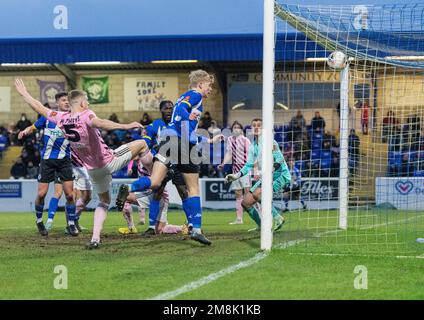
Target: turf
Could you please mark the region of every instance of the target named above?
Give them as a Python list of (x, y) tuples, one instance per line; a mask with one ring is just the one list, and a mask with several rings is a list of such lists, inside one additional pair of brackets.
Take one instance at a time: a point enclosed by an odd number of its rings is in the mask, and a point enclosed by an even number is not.
[[(205, 247), (181, 235), (164, 235), (153, 237), (143, 237), (139, 235), (119, 236), (116, 231), (124, 222), (118, 213), (110, 213), (105, 225), (101, 249), (93, 251), (84, 249), (90, 238), (89, 230), (75, 238), (64, 235), (64, 214), (59, 212), (55, 220), (55, 225), (48, 238), (41, 237), (36, 231), (33, 213), (0, 213), (0, 282), (0, 299), (148, 299), (179, 288), (187, 284), (228, 267), (250, 259), (259, 253), (260, 233), (245, 231), (255, 226), (246, 215), (244, 225), (228, 225), (234, 218), (234, 213), (221, 211), (206, 211), (204, 215), (204, 231), (213, 242), (212, 246)], [(349, 228), (346, 232), (337, 229), (337, 211), (316, 212), (300, 212), (296, 211), (286, 215), (286, 223), (281, 231), (274, 235), (274, 248), (270, 254), (256, 263), (236, 271), (198, 288), (178, 295), (174, 299), (424, 299), (424, 245), (415, 243), (416, 236), (424, 237), (424, 218), (420, 213), (397, 212), (357, 211), (349, 213)], [(358, 265), (366, 266), (368, 274), (368, 289), (354, 289), (355, 269)], [(53, 271), (57, 265), (66, 266), (68, 274), (68, 289), (54, 289), (54, 280), (59, 275)], [(177, 211), (169, 213), (170, 223), (182, 224), (185, 218)], [(92, 222), (92, 213), (86, 212), (80, 223), (90, 229)]]

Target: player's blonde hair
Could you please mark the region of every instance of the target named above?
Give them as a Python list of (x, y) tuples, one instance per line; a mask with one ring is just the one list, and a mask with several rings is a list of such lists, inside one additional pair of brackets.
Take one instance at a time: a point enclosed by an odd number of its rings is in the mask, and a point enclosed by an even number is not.
[(203, 70), (199, 69), (199, 70), (192, 71), (189, 75), (189, 87), (191, 88), (196, 87), (199, 83), (206, 82), (214, 83), (214, 76)]
[(75, 104), (81, 97), (85, 97), (86, 95), (86, 93), (84, 91), (80, 90), (73, 90), (69, 92), (68, 95), (69, 104)]

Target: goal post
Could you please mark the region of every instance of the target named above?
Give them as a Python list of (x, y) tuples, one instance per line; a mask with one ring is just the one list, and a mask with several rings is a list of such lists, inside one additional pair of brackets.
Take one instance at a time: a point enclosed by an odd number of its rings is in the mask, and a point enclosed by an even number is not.
[(348, 150), (349, 128), (348, 118), (349, 116), (348, 106), (349, 92), (349, 63), (340, 71), (340, 149), (339, 184), (339, 228), (343, 229), (347, 229), (348, 225), (348, 203), (349, 189), (348, 182), (349, 169)]
[(261, 250), (270, 251), (272, 244), (272, 212), (273, 190), (272, 185), (273, 157), (272, 153), (274, 136), (273, 134), (274, 120), (274, 73), (275, 57), (274, 53), (275, 35), (275, 31), (274, 0), (264, 0), (263, 61), (262, 108), (263, 129), (262, 136), (262, 196), (261, 207), (262, 207), (261, 230)]
[[(384, 5), (288, 5), (279, 1), (263, 0), (264, 15), (263, 36), (262, 116), (263, 122), (261, 225), (261, 250), (270, 250), (274, 241), (282, 242), (296, 240), (311, 249), (311, 243), (324, 243), (335, 252), (341, 247), (343, 252), (360, 248), (381, 253), (404, 245), (409, 246), (413, 232), (417, 238), (424, 232), (424, 206), (418, 196), (424, 192), (424, 3)], [(278, 202), (273, 194), (272, 183), (273, 160), (272, 155), (272, 140), (277, 141), (294, 175), (300, 176), (292, 186), (296, 191), (282, 194)], [(286, 212), (286, 223), (281, 232), (272, 234), (272, 208), (273, 202), (280, 210)], [(333, 51), (341, 51), (349, 60), (341, 71), (327, 64), (327, 58)], [(297, 114), (305, 118), (301, 128), (296, 127)], [(323, 127), (316, 127), (314, 121), (323, 121)], [(326, 250), (322, 245), (318, 250)]]

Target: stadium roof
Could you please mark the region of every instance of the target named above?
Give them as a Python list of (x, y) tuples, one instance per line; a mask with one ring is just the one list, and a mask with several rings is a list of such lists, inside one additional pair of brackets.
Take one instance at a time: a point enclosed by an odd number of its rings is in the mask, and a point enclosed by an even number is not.
[[(157, 0), (145, 1), (123, 0), (63, 0), (59, 2), (55, 0), (9, 0), (1, 2), (0, 19), (0, 63), (62, 63), (67, 64), (84, 61), (149, 62), (153, 60), (245, 61), (260, 61), (262, 57), (262, 0)], [(280, 54), (279, 59), (300, 60), (304, 58), (304, 52), (313, 52), (314, 46), (297, 50), (295, 46), (304, 44), (298, 34), (294, 42), (295, 33), (279, 34), (279, 39), (286, 42), (285, 52)], [(364, 1), (350, 0), (321, 0), (319, 4), (360, 4)], [(314, 4), (313, 0), (284, 1), (284, 3)], [(384, 0), (368, 0), (367, 4), (384, 4)], [(397, 3), (407, 2), (403, 0), (396, 0)]]

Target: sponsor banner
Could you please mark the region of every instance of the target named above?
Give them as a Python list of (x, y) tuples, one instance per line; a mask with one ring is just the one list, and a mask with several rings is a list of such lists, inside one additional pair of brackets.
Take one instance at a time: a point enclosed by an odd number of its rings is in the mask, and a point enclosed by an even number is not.
[[(338, 208), (338, 196), (339, 180), (336, 178), (306, 178), (302, 180), (301, 191), (301, 195), (304, 200), (310, 209), (333, 209)], [(228, 209), (234, 209), (235, 193), (230, 191), (230, 184), (225, 184), (224, 179), (201, 179), (201, 189), (204, 195), (202, 204), (205, 208)], [(274, 201), (277, 206), (282, 208), (284, 204), (282, 193), (274, 193)], [(289, 200), (289, 209), (295, 209), (301, 206), (299, 200)]]
[(178, 97), (178, 78), (166, 76), (150, 75), (147, 74), (139, 76), (136, 78), (124, 78), (124, 111), (159, 111), (159, 103), (164, 100), (176, 101)]
[(88, 100), (90, 104), (96, 104), (107, 103), (109, 102), (109, 98), (108, 94), (109, 90), (109, 79), (108, 75), (103, 77), (95, 77), (97, 78), (89, 77), (82, 77), (82, 85), (83, 89), (87, 94)]
[[(0, 196), (0, 212), (26, 212), (34, 210), (35, 191), (37, 190), (37, 180), (21, 180), (12, 182), (9, 180), (0, 180), (0, 184), (4, 186), (3, 189), (8, 191), (3, 191), (4, 197)], [(334, 209), (338, 208), (338, 178), (333, 178), (325, 179), (321, 178), (313, 179), (308, 179), (304, 178), (301, 192), (303, 198), (310, 209)], [(224, 179), (213, 179), (205, 178), (200, 180), (200, 186), (202, 206), (209, 209), (235, 209), (235, 193), (229, 190), (229, 185), (224, 184)], [(113, 179), (111, 186), (111, 203), (110, 208), (114, 208), (119, 185), (123, 183), (131, 183), (135, 179)], [(181, 200), (175, 187), (170, 181), (167, 186), (170, 200), (170, 205), (176, 205), (181, 206)], [(88, 208), (95, 209), (98, 202), (97, 193), (95, 189), (93, 193), (93, 198), (88, 205)], [(274, 194), (274, 200), (276, 205), (282, 208), (284, 205), (282, 194)], [(301, 207), (300, 203), (297, 199), (289, 200), (289, 209), (296, 209)], [(54, 193), (54, 185), (50, 184), (48, 193), (46, 197), (46, 204)], [(59, 202), (59, 206), (64, 207), (66, 198), (62, 197)], [(15, 198), (19, 196), (22, 199), (18, 201), (11, 201), (11, 198)]]
[(39, 86), (40, 90), (40, 100), (42, 104), (49, 103), (50, 107), (55, 107), (56, 105), (55, 95), (60, 92), (65, 92), (65, 82), (60, 82), (37, 80), (37, 82)]
[(12, 182), (6, 181), (8, 182), (0, 182), (0, 198), (21, 198), (22, 196), (22, 183), (20, 182)]
[[(34, 202), (38, 185), (37, 180), (0, 180), (0, 212), (27, 212), (34, 211)], [(111, 185), (111, 203), (110, 208), (114, 208), (116, 198), (120, 184), (125, 183), (130, 183), (134, 181), (134, 179), (114, 179)], [(170, 204), (177, 205), (181, 205), (181, 200), (175, 186), (169, 183), (167, 187), (170, 194)], [(92, 199), (87, 207), (90, 209), (96, 209), (98, 202), (98, 198), (96, 190), (93, 191)], [(47, 208), (49, 200), (54, 194), (54, 183), (50, 184), (45, 203), (45, 208)], [(62, 196), (59, 201), (59, 206), (64, 208), (66, 200), (64, 196)], [(17, 202), (16, 198), (21, 198)]]
[(424, 177), (378, 177), (376, 180), (376, 203), (377, 205), (385, 203), (389, 203), (398, 209), (407, 210), (424, 210)]

